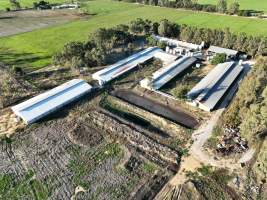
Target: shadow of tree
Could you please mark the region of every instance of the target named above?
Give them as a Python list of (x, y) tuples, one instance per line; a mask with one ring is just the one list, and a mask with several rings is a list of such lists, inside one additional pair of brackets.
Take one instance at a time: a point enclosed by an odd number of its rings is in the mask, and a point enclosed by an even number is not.
[(12, 50), (4, 48), (0, 48), (0, 61), (8, 65), (19, 65), (23, 67), (30, 68), (35, 62), (47, 59), (52, 57), (48, 55), (44, 56), (40, 56), (41, 52), (33, 53), (29, 53), (25, 52), (23, 53), (15, 52)]

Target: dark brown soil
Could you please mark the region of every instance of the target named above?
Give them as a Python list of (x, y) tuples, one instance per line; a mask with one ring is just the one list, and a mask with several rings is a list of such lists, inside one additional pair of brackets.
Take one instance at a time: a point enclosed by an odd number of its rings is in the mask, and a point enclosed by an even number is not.
[(101, 143), (103, 139), (102, 135), (95, 129), (82, 124), (78, 124), (71, 130), (70, 130), (68, 134), (70, 138), (74, 143), (79, 145), (82, 146), (87, 146), (92, 147), (97, 145)]
[(112, 91), (111, 94), (136, 106), (163, 117), (188, 128), (192, 128), (193, 129), (197, 127), (199, 123), (196, 119), (179, 108), (172, 108), (151, 100), (143, 96), (138, 95), (133, 92), (126, 90), (115, 90), (117, 91)]

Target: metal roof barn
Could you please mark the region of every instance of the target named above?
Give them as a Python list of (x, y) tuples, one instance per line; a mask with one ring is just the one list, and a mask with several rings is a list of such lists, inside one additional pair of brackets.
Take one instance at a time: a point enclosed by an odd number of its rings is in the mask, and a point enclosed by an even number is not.
[(216, 46), (210, 46), (208, 50), (208, 52), (212, 52), (217, 54), (221, 54), (224, 53), (228, 56), (236, 56), (238, 52), (238, 51), (230, 49), (220, 47)]
[(150, 47), (146, 49), (133, 55), (114, 64), (104, 69), (97, 72), (92, 75), (93, 79), (98, 80), (100, 85), (102, 85), (112, 80), (129, 71), (133, 69), (139, 64), (143, 63), (149, 60), (155, 56), (153, 55), (157, 52), (163, 52), (160, 48), (156, 47)]
[(223, 96), (239, 75), (242, 72), (243, 68), (242, 66), (235, 66), (225, 77), (225, 78), (218, 82), (211, 90), (206, 98), (199, 102), (200, 103), (199, 107), (204, 110), (208, 111), (212, 111)]
[(243, 67), (238, 65), (237, 66), (235, 62), (225, 62), (227, 63), (223, 63), (219, 64), (206, 76), (186, 95), (190, 99), (203, 110), (210, 111), (214, 109), (217, 104), (226, 92), (228, 89), (234, 82), (242, 71)]
[(193, 99), (197, 97), (198, 97), (200, 101), (208, 92), (222, 77), (235, 63), (233, 62), (225, 62), (227, 63), (223, 63), (219, 64), (213, 69), (194, 87), (187, 93), (187, 97), (190, 99)]
[(194, 50), (198, 50), (202, 49), (202, 46), (200, 45), (195, 44), (182, 41), (177, 40), (164, 37), (163, 37), (156, 35), (152, 35), (153, 38), (158, 41), (166, 43), (168, 45), (176, 46), (186, 48), (184, 49)]
[(65, 105), (77, 99), (83, 95), (90, 92), (92, 88), (90, 85), (83, 80), (79, 79), (74, 79), (67, 82), (51, 90), (41, 94), (26, 101), (17, 105), (12, 107), (13, 112), (18, 116), (22, 118), (27, 124), (31, 124), (53, 112), (59, 109)]
[(153, 74), (153, 79), (151, 85), (153, 89), (157, 90), (167, 83), (172, 79), (181, 73), (194, 64), (197, 60), (196, 58), (192, 57), (183, 57), (181, 58), (167, 66), (162, 68), (154, 73)]

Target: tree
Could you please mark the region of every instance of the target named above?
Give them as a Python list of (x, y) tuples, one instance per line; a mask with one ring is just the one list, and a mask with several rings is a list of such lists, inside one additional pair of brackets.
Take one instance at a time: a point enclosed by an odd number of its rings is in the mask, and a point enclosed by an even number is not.
[(233, 15), (234, 14), (238, 14), (239, 8), (240, 6), (238, 2), (235, 2), (231, 3), (228, 10), (229, 14)]
[(158, 26), (158, 31), (159, 35), (166, 36), (170, 35), (169, 34), (169, 25), (167, 20), (162, 20), (160, 23), (159, 28)]
[(132, 33), (139, 34), (143, 33), (145, 28), (144, 27), (148, 25), (143, 19), (139, 18), (138, 19), (130, 22), (130, 30)]
[(151, 30), (152, 34), (157, 34), (155, 35), (159, 34), (158, 31), (159, 23), (155, 22), (152, 24)]
[(218, 12), (223, 13), (225, 13), (227, 10), (227, 4), (226, 0), (219, 0), (217, 6), (217, 8)]
[(257, 55), (259, 55), (266, 56), (267, 54), (267, 38), (265, 37), (266, 38), (261, 38), (261, 41), (259, 45)]
[(224, 31), (224, 36), (223, 41), (221, 46), (223, 46), (223, 47), (232, 49), (234, 44), (235, 44), (236, 40), (236, 36), (233, 34), (231, 32), (229, 28), (226, 28)]
[(15, 9), (16, 10), (20, 10), (21, 8), (20, 3), (16, 0), (10, 0), (11, 7)]
[(220, 63), (224, 63), (226, 60), (226, 54), (222, 53), (223, 54), (218, 54), (212, 59), (211, 63), (214, 65), (216, 65)]

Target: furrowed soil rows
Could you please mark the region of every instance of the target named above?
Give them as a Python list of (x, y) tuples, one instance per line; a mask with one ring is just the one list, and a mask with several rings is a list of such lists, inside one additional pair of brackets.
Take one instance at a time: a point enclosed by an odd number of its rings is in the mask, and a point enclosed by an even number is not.
[(110, 92), (112, 95), (117, 97), (141, 108), (170, 120), (177, 123), (189, 128), (195, 128), (198, 126), (198, 122), (195, 118), (181, 110), (180, 108), (176, 108), (174, 109), (151, 100), (143, 96), (140, 96), (134, 93), (127, 90), (118, 90)]
[(120, 120), (116, 117), (110, 113), (105, 112), (101, 111), (94, 111), (88, 116), (92, 118), (90, 119), (98, 128), (106, 131), (112, 133), (113, 137), (118, 137), (124, 141), (127, 141), (130, 145), (134, 147), (139, 151), (145, 154), (147, 158), (156, 163), (162, 166), (167, 166), (173, 164), (178, 164), (180, 157), (178, 153), (168, 147), (161, 144), (146, 136), (133, 127), (131, 127), (123, 123), (123, 119)]

